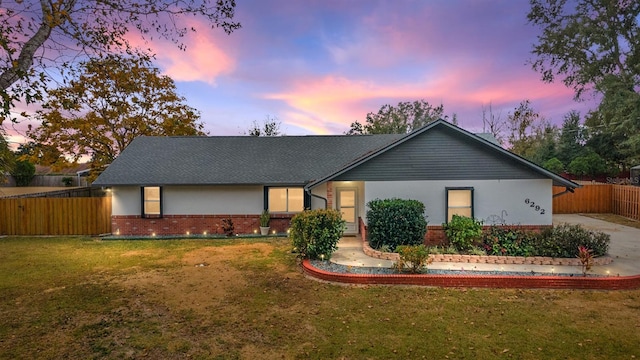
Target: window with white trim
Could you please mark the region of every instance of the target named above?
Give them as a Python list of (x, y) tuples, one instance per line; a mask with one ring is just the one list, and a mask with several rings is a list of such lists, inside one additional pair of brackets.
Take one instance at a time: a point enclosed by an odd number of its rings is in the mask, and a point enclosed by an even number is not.
[(472, 187), (456, 188), (452, 187), (450, 188), (446, 188), (447, 216), (447, 223), (451, 220), (454, 215), (469, 217), (473, 218), (473, 193), (474, 189)]
[(151, 187), (142, 187), (142, 218), (158, 218), (162, 217), (162, 191), (161, 187), (157, 186)]
[(268, 210), (273, 213), (282, 212), (302, 212), (304, 209), (304, 191), (302, 187), (270, 187), (268, 190)]

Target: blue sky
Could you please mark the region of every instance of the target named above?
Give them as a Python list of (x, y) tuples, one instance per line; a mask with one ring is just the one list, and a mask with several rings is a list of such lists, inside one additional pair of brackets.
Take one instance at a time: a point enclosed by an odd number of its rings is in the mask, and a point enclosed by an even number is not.
[(423, 99), (434, 105), (444, 104), (445, 114), (457, 114), (460, 126), (472, 131), (482, 131), (482, 107), (492, 103), (494, 111), (504, 118), (524, 99), (529, 99), (536, 110), (553, 123), (560, 124), (564, 114), (573, 109), (586, 113), (595, 102), (574, 103), (572, 91), (560, 83), (544, 84), (528, 63), (538, 30), (527, 23), (528, 1), (521, 0), (469, 1), (395, 1), (351, 0), (347, 1), (237, 0), (236, 17), (243, 27), (228, 36), (220, 29), (210, 30), (195, 18), (184, 19), (199, 31), (186, 39), (187, 51), (183, 53), (170, 43), (156, 42), (150, 44), (157, 54), (157, 65), (176, 81), (179, 93), (187, 99), (187, 103), (201, 111), (202, 119), (210, 135), (238, 135), (247, 130), (253, 121), (261, 122), (268, 116), (281, 120), (281, 129), (288, 135), (311, 134), (343, 134), (356, 119), (363, 122), (368, 112), (376, 112), (382, 105)]

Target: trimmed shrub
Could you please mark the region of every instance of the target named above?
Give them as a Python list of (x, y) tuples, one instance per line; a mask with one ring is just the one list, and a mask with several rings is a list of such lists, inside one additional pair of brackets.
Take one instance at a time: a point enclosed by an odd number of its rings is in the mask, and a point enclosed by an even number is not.
[(395, 251), (396, 247), (403, 245), (419, 245), (424, 243), (426, 231), (427, 222), (424, 216), (425, 207), (422, 202), (415, 200), (393, 199), (378, 199), (370, 201), (367, 205), (369, 209), (367, 212), (368, 235), (371, 248), (378, 249), (386, 245), (391, 251)]
[(610, 236), (604, 233), (588, 230), (579, 225), (561, 224), (549, 229), (545, 229), (542, 233), (536, 240), (534, 244), (536, 255), (541, 256), (574, 258), (579, 256), (579, 247), (584, 247), (592, 251), (593, 256), (602, 256), (606, 254), (608, 250), (610, 241)]
[(411, 246), (407, 245), (401, 245), (396, 248), (396, 250), (400, 256), (398, 262), (394, 263), (394, 268), (401, 272), (406, 269), (412, 273), (419, 273), (432, 261), (429, 257), (429, 249), (424, 245)]
[(493, 226), (482, 233), (482, 242), (481, 247), (485, 250), (488, 255), (511, 256), (532, 256), (534, 253), (534, 248), (532, 244), (535, 240), (536, 234), (517, 229), (511, 229), (495, 226)]
[(320, 209), (318, 210), (308, 210), (298, 214), (292, 218), (291, 223), (290, 234), (294, 248), (301, 257), (313, 259), (329, 259), (334, 251), (337, 250), (337, 243), (344, 233), (345, 223), (339, 211), (330, 209)]
[(450, 244), (460, 251), (466, 251), (471, 249), (475, 241), (479, 240), (482, 234), (482, 223), (472, 218), (458, 215), (453, 215), (452, 219), (447, 223), (443, 223), (444, 232)]

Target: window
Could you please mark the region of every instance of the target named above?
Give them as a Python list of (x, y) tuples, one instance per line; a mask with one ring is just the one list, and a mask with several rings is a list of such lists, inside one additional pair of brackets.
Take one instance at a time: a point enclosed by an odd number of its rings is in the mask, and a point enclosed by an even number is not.
[(142, 187), (142, 218), (158, 218), (162, 217), (162, 191), (161, 187)]
[(457, 215), (469, 217), (473, 217), (473, 188), (468, 187), (464, 188), (446, 188), (447, 216), (447, 223), (451, 220), (453, 215)]
[(303, 188), (277, 188), (268, 188), (268, 198), (267, 202), (269, 212), (300, 212), (304, 210), (304, 193)]

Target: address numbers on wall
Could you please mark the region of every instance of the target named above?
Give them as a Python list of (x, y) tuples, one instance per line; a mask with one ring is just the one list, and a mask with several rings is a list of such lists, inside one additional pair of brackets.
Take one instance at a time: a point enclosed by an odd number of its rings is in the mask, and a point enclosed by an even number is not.
[(533, 201), (528, 198), (527, 197), (524, 201), (526, 205), (527, 205), (535, 211), (540, 213), (541, 215), (546, 213), (546, 210), (539, 205), (538, 205)]

